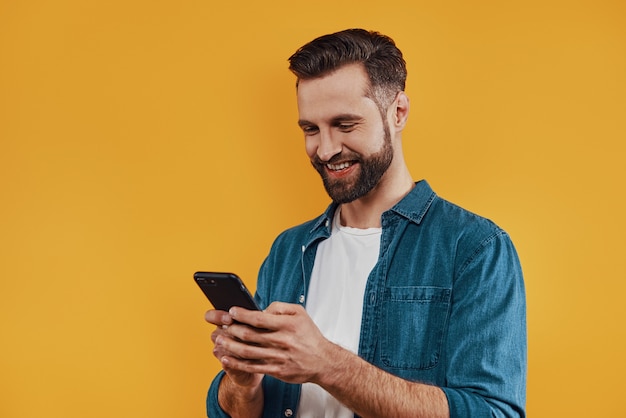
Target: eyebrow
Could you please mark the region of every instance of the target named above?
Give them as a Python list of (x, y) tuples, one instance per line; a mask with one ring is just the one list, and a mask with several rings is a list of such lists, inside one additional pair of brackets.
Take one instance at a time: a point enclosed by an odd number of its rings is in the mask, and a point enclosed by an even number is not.
[[(333, 117), (330, 119), (331, 125), (335, 125), (340, 122), (351, 121), (362, 120), (364, 117), (354, 114), (346, 113), (344, 114), (340, 114)], [(297, 120), (300, 127), (306, 126), (317, 125), (314, 123), (309, 121), (304, 119)]]

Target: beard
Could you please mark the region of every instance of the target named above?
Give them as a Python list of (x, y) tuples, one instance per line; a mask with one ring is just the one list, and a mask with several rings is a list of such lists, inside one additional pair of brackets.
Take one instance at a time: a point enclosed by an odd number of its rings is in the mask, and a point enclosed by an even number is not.
[[(368, 157), (364, 157), (357, 153), (347, 152), (342, 152), (332, 157), (329, 161), (323, 162), (316, 156), (311, 162), (322, 178), (325, 189), (328, 194), (334, 202), (340, 204), (349, 203), (366, 195), (377, 186), (393, 160), (393, 148), (388, 127), (385, 123), (384, 130), (384, 140), (381, 149)], [(329, 176), (326, 170), (326, 165), (335, 163), (341, 161), (349, 161), (359, 164), (359, 169), (356, 174), (356, 178), (337, 179)]]

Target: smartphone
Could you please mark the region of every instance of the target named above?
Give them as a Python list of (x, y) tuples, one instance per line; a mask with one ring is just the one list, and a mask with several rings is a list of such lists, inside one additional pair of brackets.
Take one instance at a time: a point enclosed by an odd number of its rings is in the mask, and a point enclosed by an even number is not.
[(251, 310), (261, 310), (241, 279), (236, 275), (232, 273), (216, 272), (195, 272), (194, 279), (216, 310), (228, 311), (233, 306), (241, 307)]

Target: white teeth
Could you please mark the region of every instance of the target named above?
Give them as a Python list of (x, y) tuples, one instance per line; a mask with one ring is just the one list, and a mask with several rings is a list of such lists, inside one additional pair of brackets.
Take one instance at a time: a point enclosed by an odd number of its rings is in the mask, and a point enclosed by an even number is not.
[(350, 167), (352, 164), (349, 162), (342, 162), (344, 163), (336, 164), (327, 164), (327, 168), (328, 168), (331, 170), (336, 171), (344, 169)]

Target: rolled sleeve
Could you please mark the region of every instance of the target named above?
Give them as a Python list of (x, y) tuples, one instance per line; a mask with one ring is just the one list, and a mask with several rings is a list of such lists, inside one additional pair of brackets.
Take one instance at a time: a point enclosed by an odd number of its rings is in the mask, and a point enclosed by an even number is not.
[(219, 386), (221, 381), (225, 374), (222, 370), (214, 379), (211, 384), (209, 389), (208, 394), (206, 401), (207, 411), (207, 416), (213, 418), (229, 418), (229, 416), (219, 405), (218, 398)]
[(521, 268), (516, 252), (507, 234), (501, 230), (482, 242), (480, 246), (461, 267), (455, 281), (449, 331), (446, 352), (448, 359), (447, 382), (443, 389), (448, 399), (451, 417), (525, 417), (527, 346), (525, 304), (525, 293)]

